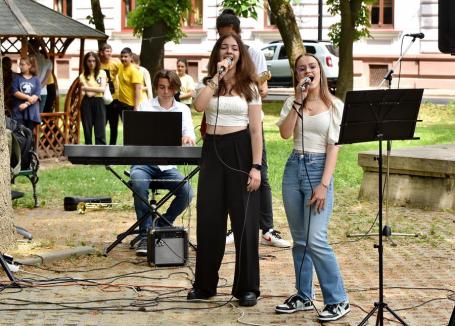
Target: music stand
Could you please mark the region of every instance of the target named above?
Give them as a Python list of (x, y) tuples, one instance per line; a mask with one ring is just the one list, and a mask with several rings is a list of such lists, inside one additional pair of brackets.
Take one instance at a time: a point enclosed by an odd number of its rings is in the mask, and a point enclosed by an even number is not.
[(378, 141), (378, 157), (374, 158), (378, 161), (378, 197), (379, 243), (373, 246), (378, 249), (379, 261), (379, 302), (374, 302), (374, 307), (360, 323), (359, 326), (365, 325), (369, 318), (377, 311), (377, 318), (376, 325), (383, 325), (384, 318), (383, 313), (385, 309), (389, 312), (403, 325), (408, 325), (384, 302), (383, 279), (383, 253), (382, 210), (383, 197), (382, 190), (382, 140), (402, 140), (415, 139), (414, 134), (419, 110), (424, 89), (390, 89), (386, 90), (347, 91), (338, 144), (348, 144), (372, 141)]

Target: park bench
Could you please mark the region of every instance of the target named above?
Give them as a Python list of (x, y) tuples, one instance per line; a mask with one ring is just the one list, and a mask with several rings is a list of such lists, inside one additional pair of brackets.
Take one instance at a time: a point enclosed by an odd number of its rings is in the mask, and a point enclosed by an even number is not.
[(38, 155), (33, 151), (31, 152), (32, 156), (32, 157), (30, 165), (28, 169), (21, 169), (18, 174), (12, 175), (11, 179), (11, 183), (14, 184), (17, 177), (25, 177), (31, 182), (32, 186), (34, 202), (34, 206), (35, 208), (39, 207), (38, 199), (36, 189), (37, 184), (39, 180), (38, 174), (39, 166), (39, 162)]

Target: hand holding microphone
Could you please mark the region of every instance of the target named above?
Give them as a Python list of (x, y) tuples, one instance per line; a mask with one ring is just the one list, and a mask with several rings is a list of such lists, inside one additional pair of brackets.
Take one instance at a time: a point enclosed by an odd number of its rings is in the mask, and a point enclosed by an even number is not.
[(218, 74), (221, 75), (228, 70), (229, 66), (232, 64), (233, 60), (234, 59), (230, 56), (229, 56), (225, 58), (225, 59), (218, 63)]
[(315, 77), (310, 77), (306, 76), (308, 77), (304, 77), (300, 84), (300, 87), (302, 91), (306, 91), (305, 90), (313, 80), (314, 78)]

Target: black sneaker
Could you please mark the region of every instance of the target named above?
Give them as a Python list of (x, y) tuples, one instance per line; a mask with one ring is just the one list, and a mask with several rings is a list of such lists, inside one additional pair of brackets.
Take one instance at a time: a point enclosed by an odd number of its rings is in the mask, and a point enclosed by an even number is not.
[(146, 256), (147, 254), (147, 238), (142, 238), (137, 242), (136, 251), (136, 255), (141, 256)]
[(306, 311), (311, 310), (313, 309), (313, 305), (311, 301), (306, 299), (303, 299), (301, 296), (297, 295), (292, 295), (284, 301), (284, 303), (276, 306), (275, 311), (278, 313), (293, 313), (299, 311)]
[(334, 321), (339, 319), (345, 315), (350, 311), (350, 306), (349, 302), (345, 301), (347, 302), (342, 302), (337, 304), (333, 304), (325, 305), (324, 309), (323, 310), (319, 315), (318, 317), (319, 321)]

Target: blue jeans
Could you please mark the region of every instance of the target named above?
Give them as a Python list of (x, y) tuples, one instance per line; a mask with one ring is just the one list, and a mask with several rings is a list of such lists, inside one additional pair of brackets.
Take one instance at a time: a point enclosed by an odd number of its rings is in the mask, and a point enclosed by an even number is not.
[[(319, 214), (313, 204), (310, 208), (307, 204), (312, 194), (311, 186), (313, 188), (320, 184), (325, 164), (325, 154), (315, 153), (305, 153), (304, 156), (293, 152), (288, 159), (284, 172), (282, 186), (282, 191), (285, 210), (293, 240), (293, 246), (292, 250), (296, 279), (296, 287), (299, 295), (304, 298), (314, 299), (314, 292), (312, 279), (314, 267), (318, 278), (325, 304), (334, 304), (347, 301), (347, 297), (342, 278), (336, 258), (327, 238), (328, 224), (333, 208), (333, 179), (331, 180), (327, 193), (325, 207)], [(306, 246), (306, 253), (304, 258), (305, 248)], [(304, 256), (303, 267), (302, 260)]]
[[(162, 171), (155, 165), (134, 165), (131, 169), (131, 183), (132, 187), (136, 193), (148, 202), (149, 188), (172, 190), (176, 188), (179, 183), (184, 177), (176, 168)], [(193, 197), (193, 192), (190, 184), (188, 182), (176, 191), (175, 196), (167, 210), (162, 216), (171, 223), (188, 207)], [(134, 195), (134, 204), (138, 221), (146, 214), (149, 213), (149, 208), (138, 196)], [(150, 214), (139, 226), (139, 235), (145, 237), (152, 224), (152, 217)], [(167, 222), (161, 219), (157, 219), (157, 226), (168, 226)], [(150, 179), (159, 180), (164, 181), (150, 181)]]

